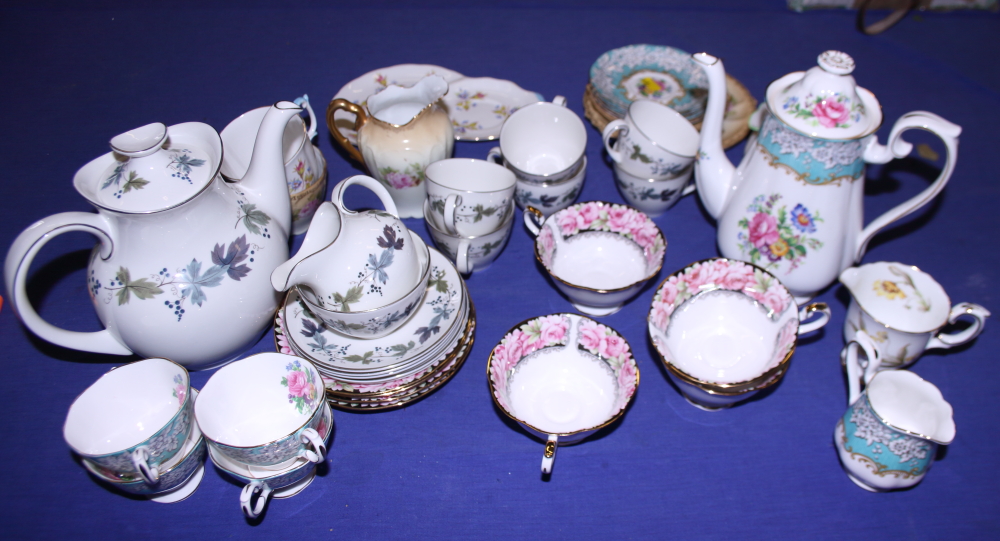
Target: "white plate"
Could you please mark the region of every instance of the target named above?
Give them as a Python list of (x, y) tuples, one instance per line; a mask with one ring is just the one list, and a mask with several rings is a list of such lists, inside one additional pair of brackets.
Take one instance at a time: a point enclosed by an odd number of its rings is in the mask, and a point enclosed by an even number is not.
[[(419, 64), (401, 64), (375, 70), (358, 77), (340, 89), (333, 99), (344, 98), (358, 105), (364, 106), (368, 98), (384, 89), (391, 84), (407, 87), (418, 82), (427, 75), (436, 74), (442, 76), (449, 84), (464, 77), (462, 74), (439, 66)], [(354, 124), (354, 116), (344, 111), (337, 111), (334, 115), (335, 124), (340, 131), (352, 144), (356, 144), (356, 133), (353, 128)]]
[(518, 109), (526, 105), (544, 100), (540, 94), (524, 90), (516, 84), (510, 81), (486, 77), (476, 78), (465, 77), (450, 83), (449, 92), (442, 98), (447, 107), (454, 129), (456, 140), (479, 141), (493, 140), (499, 137), (500, 130), (506, 118)]

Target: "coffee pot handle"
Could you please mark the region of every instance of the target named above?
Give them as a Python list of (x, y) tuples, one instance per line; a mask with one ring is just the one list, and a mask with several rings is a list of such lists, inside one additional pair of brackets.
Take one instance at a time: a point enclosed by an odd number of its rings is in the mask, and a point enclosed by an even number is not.
[(977, 304), (964, 302), (955, 305), (951, 310), (948, 321), (953, 324), (963, 315), (969, 315), (974, 318), (973, 323), (970, 327), (959, 332), (948, 334), (940, 333), (930, 338), (925, 349), (941, 348), (946, 349), (960, 345), (970, 341), (977, 337), (983, 330), (986, 318), (991, 315), (987, 309)]
[(366, 164), (360, 151), (340, 132), (336, 125), (334, 115), (339, 110), (343, 110), (355, 115), (354, 129), (356, 133), (360, 131), (361, 127), (367, 122), (368, 117), (364, 110), (364, 107), (357, 105), (345, 99), (339, 98), (331, 101), (328, 107), (326, 116), (328, 128), (337, 143), (355, 160), (362, 164)]
[(19, 314), (22, 321), (31, 331), (46, 341), (68, 348), (98, 353), (122, 355), (131, 355), (132, 351), (118, 341), (108, 329), (95, 332), (80, 332), (61, 329), (43, 320), (31, 305), (26, 289), (27, 276), (33, 259), (44, 245), (56, 236), (70, 231), (85, 231), (99, 238), (99, 256), (105, 260), (112, 256), (114, 244), (111, 224), (100, 214), (80, 212), (67, 212), (50, 216), (31, 225), (16, 238), (7, 255), (4, 268), (5, 283), (15, 311)]
[[(848, 405), (853, 404), (861, 394), (863, 382), (865, 387), (878, 370), (881, 364), (881, 354), (868, 334), (862, 330), (857, 330), (854, 338), (845, 346), (846, 356), (846, 365), (848, 377), (849, 396)], [(863, 367), (858, 356), (858, 347), (864, 351), (868, 359)]]
[(331, 201), (337, 206), (339, 211), (345, 214), (355, 214), (355, 212), (347, 209), (344, 205), (343, 198), (345, 192), (348, 187), (352, 185), (358, 185), (366, 187), (376, 194), (384, 206), (386, 212), (398, 218), (399, 214), (396, 206), (391, 196), (385, 187), (377, 180), (371, 177), (363, 175), (356, 175), (343, 180), (336, 185), (331, 196)]
[(908, 156), (914, 145), (901, 139), (902, 133), (910, 129), (923, 129), (936, 135), (943, 141), (946, 151), (945, 164), (938, 178), (927, 188), (909, 200), (893, 208), (872, 221), (862, 231), (857, 240), (854, 257), (855, 264), (861, 260), (872, 237), (879, 231), (893, 222), (913, 212), (929, 202), (940, 193), (947, 183), (954, 169), (957, 154), (958, 138), (961, 132), (961, 127), (948, 121), (937, 115), (924, 111), (915, 111), (906, 114), (899, 118), (893, 127), (885, 146), (879, 144), (873, 136), (862, 157), (867, 163), (887, 163), (893, 159)]

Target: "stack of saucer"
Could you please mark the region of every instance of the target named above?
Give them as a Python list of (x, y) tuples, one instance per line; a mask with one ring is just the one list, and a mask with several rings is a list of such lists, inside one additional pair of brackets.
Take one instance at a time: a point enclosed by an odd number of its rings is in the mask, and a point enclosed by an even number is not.
[(313, 315), (295, 290), (290, 291), (276, 316), (275, 327), (276, 346), (279, 352), (304, 358), (312, 363), (323, 376), (328, 401), (333, 405), (347, 409), (369, 410), (396, 407), (409, 403), (442, 385), (458, 370), (467, 355), (474, 338), (475, 312), (461, 276), (448, 259), (436, 250), (430, 249), (430, 278), (424, 298), (416, 313), (398, 329), (381, 338), (367, 339), (348, 337), (329, 328)]

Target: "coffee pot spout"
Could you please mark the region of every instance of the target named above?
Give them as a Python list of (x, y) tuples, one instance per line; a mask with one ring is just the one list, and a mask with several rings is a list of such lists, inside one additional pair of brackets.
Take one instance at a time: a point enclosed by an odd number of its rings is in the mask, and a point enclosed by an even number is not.
[(249, 200), (271, 217), (282, 230), (286, 236), (291, 233), (291, 203), (284, 168), (282, 140), (286, 124), (294, 116), (302, 112), (303, 108), (289, 101), (281, 101), (274, 104), (265, 114), (257, 134), (250, 163), (246, 173), (239, 182), (240, 190), (244, 192)]
[(718, 219), (729, 202), (735, 183), (735, 168), (725, 154), (722, 143), (722, 126), (727, 98), (725, 73), (722, 60), (706, 53), (697, 53), (691, 56), (705, 71), (708, 79), (709, 94), (701, 130), (701, 138), (699, 150), (695, 165), (695, 180), (700, 198), (706, 209), (714, 218)]

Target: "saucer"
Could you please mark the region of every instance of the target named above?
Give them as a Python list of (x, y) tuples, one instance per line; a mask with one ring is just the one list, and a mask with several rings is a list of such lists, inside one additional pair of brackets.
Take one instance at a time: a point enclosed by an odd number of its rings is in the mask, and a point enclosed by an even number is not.
[[(333, 99), (342, 98), (364, 107), (368, 98), (384, 89), (391, 84), (408, 87), (418, 82), (427, 75), (436, 74), (442, 77), (450, 84), (464, 77), (461, 73), (438, 66), (421, 64), (401, 64), (371, 71), (353, 80), (340, 89)], [(356, 144), (356, 133), (354, 129), (354, 116), (344, 111), (336, 111), (334, 115), (334, 121), (339, 130), (352, 144)]]
[(524, 90), (516, 84), (510, 81), (486, 77), (474, 78), (465, 77), (449, 83), (449, 91), (442, 99), (446, 105), (453, 125), (456, 139), (466, 141), (487, 141), (497, 139), (504, 121), (519, 108), (529, 104), (545, 100), (540, 94)]
[(599, 100), (608, 111), (619, 117), (624, 117), (630, 104), (637, 99), (649, 99), (670, 107), (680, 113), (691, 123), (699, 123), (704, 115), (708, 90), (708, 79), (703, 69), (692, 59), (690, 54), (676, 48), (653, 45), (638, 44), (630, 45), (605, 52), (595, 61), (590, 70), (590, 81)]

